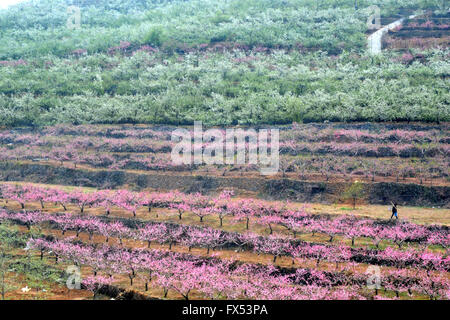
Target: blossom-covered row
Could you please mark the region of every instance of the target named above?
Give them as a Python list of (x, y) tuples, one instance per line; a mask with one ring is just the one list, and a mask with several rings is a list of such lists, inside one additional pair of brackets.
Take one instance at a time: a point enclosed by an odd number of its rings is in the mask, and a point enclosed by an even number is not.
[(194, 247), (207, 248), (208, 254), (213, 249), (236, 248), (250, 250), (258, 254), (269, 254), (274, 256), (273, 262), (280, 256), (309, 259), (315, 259), (317, 267), (322, 260), (338, 264), (352, 262), (366, 263), (399, 267), (411, 266), (428, 270), (437, 270), (445, 272), (450, 270), (450, 257), (430, 252), (426, 250), (422, 252), (413, 249), (401, 250), (396, 250), (389, 247), (384, 250), (376, 250), (361, 248), (354, 248), (344, 245), (328, 245), (311, 243), (272, 236), (264, 237), (251, 233), (247, 234), (231, 233), (209, 228), (161, 223), (148, 223), (138, 227), (128, 227), (119, 221), (107, 222), (95, 217), (83, 217), (67, 214), (54, 215), (37, 212), (9, 213), (0, 210), (0, 219), (15, 221), (24, 224), (29, 228), (33, 225), (38, 224), (48, 223), (61, 230), (64, 235), (69, 230), (75, 231), (77, 238), (82, 231), (88, 233), (90, 240), (94, 234), (99, 234), (105, 237), (105, 242), (114, 237), (121, 242), (124, 237), (147, 242), (149, 248), (151, 243), (168, 244), (170, 249), (177, 244), (186, 246), (190, 250)]
[[(131, 286), (136, 277), (140, 278), (145, 284), (147, 290), (149, 282), (163, 289), (166, 297), (168, 290), (174, 290), (187, 300), (193, 291), (197, 291), (209, 298), (215, 299), (220, 298), (236, 299), (240, 298), (255, 299), (363, 299), (359, 291), (363, 285), (367, 284), (368, 274), (353, 274), (349, 277), (343, 274), (307, 269), (293, 269), (290, 273), (271, 266), (265, 266), (212, 259), (199, 258), (186, 254), (175, 253), (161, 250), (127, 249), (108, 246), (89, 246), (77, 244), (67, 241), (50, 241), (42, 239), (30, 239), (28, 247), (41, 251), (41, 258), (46, 250), (56, 257), (56, 261), (63, 260), (80, 265), (86, 265), (92, 268), (95, 277), (100, 271), (111, 277), (116, 274), (123, 274), (129, 277)], [(450, 284), (446, 276), (441, 274), (433, 275), (415, 270), (406, 269), (392, 271), (380, 277), (380, 282), (385, 288), (397, 292), (417, 292), (428, 295), (432, 299), (450, 299)]]
[(427, 245), (439, 245), (445, 248), (450, 247), (450, 233), (447, 226), (423, 226), (407, 222), (391, 223), (370, 219), (358, 219), (352, 216), (342, 215), (333, 219), (327, 216), (309, 214), (303, 210), (292, 210), (284, 206), (269, 205), (265, 202), (252, 199), (243, 199), (236, 201), (230, 201), (233, 193), (226, 190), (216, 197), (210, 197), (199, 194), (188, 195), (176, 191), (167, 193), (131, 192), (127, 190), (103, 190), (92, 192), (83, 192), (79, 190), (67, 191), (50, 188), (43, 188), (32, 185), (21, 186), (9, 184), (0, 185), (1, 196), (6, 199), (18, 201), (24, 209), (26, 202), (40, 202), (43, 208), (45, 202), (59, 204), (66, 210), (68, 204), (74, 204), (80, 208), (82, 214), (86, 207), (103, 207), (108, 215), (113, 207), (117, 207), (131, 213), (135, 217), (138, 209), (146, 205), (150, 211), (154, 207), (177, 209), (180, 221), (185, 212), (190, 212), (199, 217), (201, 223), (206, 216), (216, 216), (222, 225), (225, 217), (230, 216), (234, 222), (245, 221), (247, 230), (251, 219), (268, 227), (272, 233), (272, 225), (280, 225), (292, 232), (294, 236), (300, 233), (322, 233), (330, 236), (330, 241), (339, 234), (353, 241), (359, 237), (371, 238), (376, 246), (384, 239), (392, 241), (400, 247), (404, 244), (410, 242), (419, 243)]

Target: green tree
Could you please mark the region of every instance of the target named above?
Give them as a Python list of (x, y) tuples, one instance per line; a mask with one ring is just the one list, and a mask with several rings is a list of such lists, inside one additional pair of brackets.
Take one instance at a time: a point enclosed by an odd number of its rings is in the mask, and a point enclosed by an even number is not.
[(356, 181), (352, 183), (352, 185), (345, 190), (343, 195), (345, 200), (346, 199), (352, 199), (353, 209), (357, 208), (356, 207), (357, 200), (363, 198), (364, 194), (365, 194), (364, 189), (364, 187), (362, 183), (358, 181)]

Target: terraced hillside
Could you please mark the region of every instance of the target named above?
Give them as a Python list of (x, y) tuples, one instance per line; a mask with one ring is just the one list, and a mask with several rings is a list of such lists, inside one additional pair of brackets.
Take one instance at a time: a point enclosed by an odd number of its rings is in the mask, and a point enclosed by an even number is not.
[[(232, 194), (224, 191), (219, 197), (190, 196), (179, 193), (131, 193), (125, 190), (102, 191), (67, 189), (56, 186), (16, 185), (2, 185), (2, 196), (6, 202), (5, 209), (0, 214), (1, 221), (18, 225), (18, 232), (40, 237), (28, 242), (34, 258), (60, 269), (72, 263), (83, 266), (83, 274), (94, 274), (84, 278), (84, 287), (96, 293), (126, 292), (150, 298), (306, 299), (356, 299), (400, 297), (418, 299), (422, 298), (443, 299), (448, 292), (448, 257), (443, 249), (448, 248), (448, 227), (435, 225), (425, 226), (405, 222), (395, 223), (346, 215), (334, 217), (310, 214), (303, 209), (294, 209), (291, 205), (249, 200), (230, 201)], [(382, 281), (385, 292), (367, 290), (366, 285), (369, 276), (363, 272), (370, 265), (383, 267)]]
[[(415, 48), (424, 49), (434, 47), (448, 47), (450, 43), (450, 11), (445, 14), (434, 14), (430, 13), (416, 17), (416, 18), (407, 20), (404, 25), (390, 33), (390, 37), (386, 41), (386, 48), (405, 50), (405, 48), (408, 53), (408, 49)], [(411, 56), (404, 56), (402, 60), (412, 60)], [(416, 58), (420, 58), (420, 54), (418, 53)]]
[[(174, 164), (171, 152), (176, 144), (170, 137), (174, 127), (152, 126), (59, 126), (36, 130), (24, 129), (6, 130), (0, 133), (1, 180), (19, 180), (107, 188), (116, 187), (127, 184), (137, 189), (147, 188), (196, 192), (208, 192), (218, 189), (232, 188), (241, 192), (273, 198), (288, 198), (299, 201), (317, 201), (328, 203), (345, 201), (345, 191), (354, 180), (365, 182), (366, 194), (360, 199), (375, 204), (397, 201), (404, 204), (448, 206), (449, 164), (449, 132), (446, 126), (434, 126), (417, 124), (413, 126), (356, 124), (352, 125), (295, 125), (281, 127), (279, 147), (280, 157), (280, 169), (277, 175), (263, 178), (260, 174), (261, 165), (255, 164), (235, 165), (217, 164)], [(213, 142), (204, 142), (202, 152), (215, 146)]]
[[(227, 0), (60, 0), (31, 0), (0, 11), (0, 299), (238, 300), (450, 300), (450, 162), (450, 55), (447, 33), (448, 2), (437, 0)], [(381, 55), (367, 53), (368, 19), (379, 6), (382, 26), (412, 14), (416, 16), (388, 34)], [(252, 149), (261, 156), (276, 155), (276, 173), (264, 176), (265, 163), (251, 161), (251, 155), (238, 153)], [(224, 137), (229, 129), (243, 130), (233, 138), (227, 163), (224, 159)], [(179, 141), (172, 137), (181, 130), (189, 147), (178, 149)], [(179, 163), (174, 150), (183, 151), (190, 162)], [(209, 131), (196, 133), (199, 122)], [(208, 162), (206, 154), (214, 155), (217, 162)]]

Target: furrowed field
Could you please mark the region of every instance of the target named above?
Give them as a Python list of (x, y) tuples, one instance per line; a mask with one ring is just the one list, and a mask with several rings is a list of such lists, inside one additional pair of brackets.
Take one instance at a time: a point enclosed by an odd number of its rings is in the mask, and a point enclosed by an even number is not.
[[(450, 58), (449, 7), (445, 1), (419, 0), (321, 0), (141, 0), (137, 1), (101, 0), (34, 0), (0, 10), (0, 295), (2, 299), (84, 300), (93, 299), (152, 300), (156, 299), (215, 300), (450, 300)], [(271, 130), (269, 152), (279, 151), (279, 169), (275, 175), (262, 175), (262, 164), (175, 163), (172, 152), (177, 144), (172, 138), (176, 129), (184, 129), (195, 142), (195, 122), (224, 135), (227, 129), (279, 130), (278, 150)], [(381, 27), (403, 18), (401, 25), (386, 32), (380, 54), (368, 54), (367, 37), (377, 29), (368, 30), (367, 21), (372, 5), (379, 6)], [(222, 145), (211, 138), (189, 148), (189, 158)], [(232, 159), (238, 158), (239, 149), (252, 149), (249, 136), (233, 146)], [(69, 28), (68, 17), (79, 9), (81, 25)], [(391, 218), (393, 203), (398, 204), (399, 219)], [(71, 287), (79, 278), (80, 288)]]

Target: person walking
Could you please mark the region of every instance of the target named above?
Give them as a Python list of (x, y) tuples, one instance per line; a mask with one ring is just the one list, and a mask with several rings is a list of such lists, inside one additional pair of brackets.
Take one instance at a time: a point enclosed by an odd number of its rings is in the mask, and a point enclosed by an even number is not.
[(390, 220), (393, 219), (394, 215), (398, 221), (399, 218), (398, 217), (397, 203), (395, 202), (396, 203), (391, 202), (392, 206), (392, 214)]

